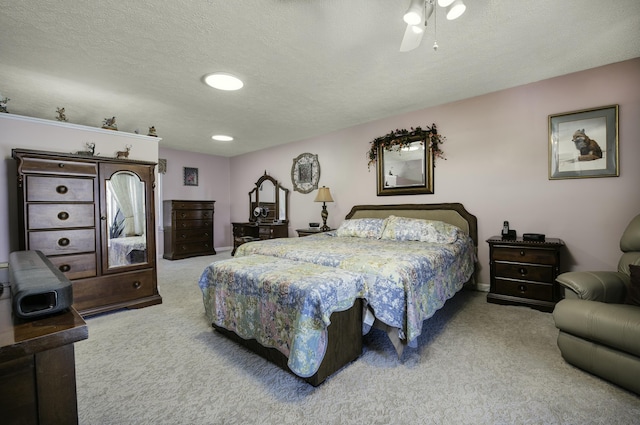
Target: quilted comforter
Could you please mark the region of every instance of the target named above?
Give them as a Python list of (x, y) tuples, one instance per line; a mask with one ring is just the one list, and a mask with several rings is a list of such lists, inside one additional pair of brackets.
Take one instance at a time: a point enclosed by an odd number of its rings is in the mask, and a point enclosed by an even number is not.
[(236, 251), (235, 258), (256, 254), (271, 256), (331, 267), (361, 274), (365, 278), (363, 296), (377, 319), (387, 325), (398, 329), (399, 337), (410, 346), (416, 346), (416, 339), (420, 335), (423, 321), (430, 317), (472, 277), (476, 258), (473, 240), (462, 232), (455, 242), (444, 244), (415, 241), (403, 241), (337, 236), (334, 231), (320, 234), (299, 238), (274, 239), (242, 244)]
[(360, 274), (315, 264), (275, 258), (271, 256), (250, 255), (244, 257), (216, 262), (206, 268), (198, 282), (202, 291), (206, 315), (210, 322), (234, 332), (245, 339), (256, 339), (262, 346), (275, 348), (287, 356), (289, 369), (301, 377), (311, 377), (316, 373), (325, 355), (331, 314), (351, 308), (356, 299), (364, 296), (364, 277)]

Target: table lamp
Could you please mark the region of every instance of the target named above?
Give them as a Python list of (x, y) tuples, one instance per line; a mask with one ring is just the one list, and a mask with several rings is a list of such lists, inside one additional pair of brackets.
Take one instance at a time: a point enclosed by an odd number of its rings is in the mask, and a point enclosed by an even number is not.
[(323, 225), (321, 228), (322, 231), (327, 231), (331, 229), (326, 224), (328, 216), (328, 212), (326, 208), (326, 202), (334, 202), (331, 195), (329, 188), (324, 186), (319, 189), (316, 197), (314, 202), (323, 202), (322, 210), (321, 215), (323, 221)]

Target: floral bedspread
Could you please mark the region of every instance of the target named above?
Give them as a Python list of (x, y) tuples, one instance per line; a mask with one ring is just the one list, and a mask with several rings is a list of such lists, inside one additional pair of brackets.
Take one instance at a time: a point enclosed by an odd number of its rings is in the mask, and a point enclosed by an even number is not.
[(301, 262), (284, 259), (276, 259), (272, 256), (251, 255), (213, 263), (205, 269), (199, 281), (207, 317), (212, 323), (234, 332), (246, 339), (254, 338), (263, 346), (276, 348), (288, 358), (288, 367), (300, 377), (310, 377), (316, 373), (325, 354), (327, 345), (327, 330), (332, 312), (348, 310), (353, 305), (356, 299), (364, 295), (364, 277), (360, 274), (307, 262)]
[(368, 238), (335, 236), (335, 231), (299, 238), (285, 238), (245, 243), (238, 248), (234, 257), (239, 258), (253, 254), (272, 256), (338, 268), (362, 274), (365, 278), (364, 298), (373, 311), (376, 318), (382, 322), (399, 330), (399, 337), (414, 347), (422, 329), (422, 322), (430, 317), (470, 279), (473, 274), (476, 257), (473, 241), (466, 235), (461, 235), (454, 243), (442, 244), (414, 241), (402, 241)]

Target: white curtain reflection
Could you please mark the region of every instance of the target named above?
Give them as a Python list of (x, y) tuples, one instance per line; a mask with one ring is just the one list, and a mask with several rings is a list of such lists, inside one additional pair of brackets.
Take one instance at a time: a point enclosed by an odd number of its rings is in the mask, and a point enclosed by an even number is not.
[(107, 194), (111, 193), (111, 197), (115, 200), (112, 204), (108, 215), (111, 221), (115, 217), (119, 208), (124, 217), (123, 234), (125, 237), (144, 235), (145, 229), (144, 190), (141, 181), (134, 175), (128, 173), (120, 172), (113, 175), (107, 183)]

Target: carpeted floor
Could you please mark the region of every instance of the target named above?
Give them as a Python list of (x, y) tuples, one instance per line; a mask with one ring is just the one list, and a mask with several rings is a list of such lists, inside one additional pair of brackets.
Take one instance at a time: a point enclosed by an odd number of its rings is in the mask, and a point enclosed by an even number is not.
[(216, 255), (176, 261), (159, 260), (158, 278), (163, 304), (138, 310), (126, 310), (87, 319), (90, 339), (76, 343), (77, 385), (80, 424), (440, 424), (631, 424), (640, 422), (640, 397), (568, 365), (561, 357), (555, 341), (557, 334), (551, 315), (527, 308), (487, 304), (485, 293), (464, 291), (451, 300), (432, 318), (426, 322), (417, 349), (407, 349), (400, 360), (384, 334), (376, 330), (366, 336), (363, 355), (316, 388), (285, 372), (216, 333), (206, 321), (197, 280), (208, 263), (229, 257), (229, 251)]

